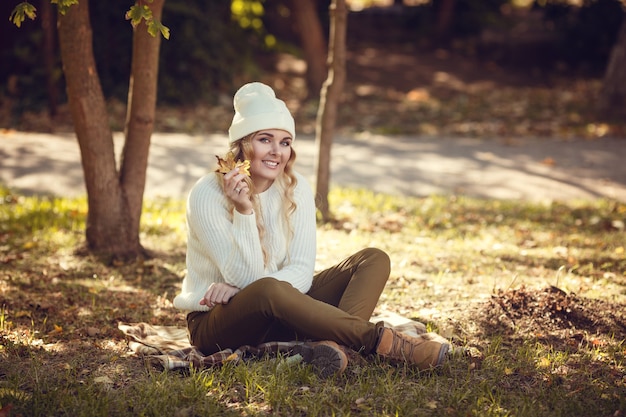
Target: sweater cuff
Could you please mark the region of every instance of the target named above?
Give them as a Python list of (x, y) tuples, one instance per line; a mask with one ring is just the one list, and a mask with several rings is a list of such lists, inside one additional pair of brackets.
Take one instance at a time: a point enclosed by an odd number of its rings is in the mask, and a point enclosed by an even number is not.
[(233, 218), (233, 226), (238, 227), (248, 228), (253, 227), (256, 231), (256, 216), (254, 216), (254, 212), (248, 215), (241, 213), (234, 209)]

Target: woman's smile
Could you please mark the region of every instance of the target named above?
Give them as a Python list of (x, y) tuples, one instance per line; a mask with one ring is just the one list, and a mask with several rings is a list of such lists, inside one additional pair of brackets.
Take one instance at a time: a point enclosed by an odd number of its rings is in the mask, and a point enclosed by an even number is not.
[(264, 160), (263, 163), (270, 168), (274, 169), (275, 168), (279, 166), (279, 162), (267, 160)]

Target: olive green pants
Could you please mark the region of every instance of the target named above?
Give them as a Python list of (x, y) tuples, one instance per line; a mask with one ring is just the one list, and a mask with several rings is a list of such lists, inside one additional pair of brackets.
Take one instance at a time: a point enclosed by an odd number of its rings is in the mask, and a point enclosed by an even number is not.
[(314, 277), (311, 289), (305, 295), (288, 283), (271, 278), (262, 278), (244, 288), (231, 299), (228, 304), (216, 306), (208, 312), (190, 312), (187, 317), (191, 343), (206, 355), (211, 354), (226, 348), (235, 349), (244, 345), (255, 345), (272, 341), (313, 340), (331, 340), (366, 354), (372, 352), (376, 347), (381, 323), (375, 324), (369, 321), (390, 274), (390, 261), (387, 253), (375, 248), (367, 248), (358, 252), (336, 265), (318, 273)]

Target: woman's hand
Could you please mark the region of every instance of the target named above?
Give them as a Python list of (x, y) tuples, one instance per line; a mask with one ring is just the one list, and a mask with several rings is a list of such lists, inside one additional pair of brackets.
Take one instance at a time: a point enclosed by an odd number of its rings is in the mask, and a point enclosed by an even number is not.
[(217, 304), (227, 304), (234, 295), (239, 292), (239, 288), (230, 285), (225, 283), (212, 283), (209, 287), (204, 296), (200, 301), (199, 304), (208, 306), (209, 308), (213, 308)]
[(253, 209), (249, 194), (250, 192), (249, 186), (245, 180), (246, 176), (240, 173), (238, 168), (237, 168), (224, 175), (224, 191), (226, 195), (233, 203), (236, 210), (242, 214), (246, 214), (247, 215), (252, 214)]

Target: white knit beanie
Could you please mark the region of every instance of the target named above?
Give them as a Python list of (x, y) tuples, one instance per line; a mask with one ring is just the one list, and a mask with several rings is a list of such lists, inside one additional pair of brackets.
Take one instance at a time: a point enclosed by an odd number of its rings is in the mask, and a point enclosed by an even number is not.
[(279, 129), (287, 131), (295, 140), (295, 125), (293, 117), (282, 100), (276, 98), (275, 92), (271, 87), (259, 82), (253, 82), (244, 85), (235, 93), (233, 102), (235, 113), (229, 131), (229, 140), (231, 144), (235, 141), (260, 130), (271, 129)]

